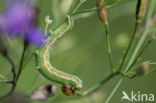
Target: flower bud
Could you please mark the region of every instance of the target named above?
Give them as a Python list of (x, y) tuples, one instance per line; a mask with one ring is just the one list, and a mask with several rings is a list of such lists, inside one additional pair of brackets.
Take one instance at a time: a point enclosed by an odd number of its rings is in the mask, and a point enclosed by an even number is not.
[(140, 64), (140, 65), (136, 70), (136, 75), (138, 76), (142, 76), (148, 71), (149, 67), (149, 66), (148, 62), (144, 62)]
[[(100, 19), (104, 24), (108, 24), (107, 15), (107, 11), (105, 7), (100, 8), (98, 11), (98, 14)], [(104, 2), (104, 0), (97, 0), (97, 8), (101, 7), (102, 5), (103, 7)]]
[(143, 18), (146, 12), (147, 7), (148, 3), (148, 0), (138, 0), (136, 12), (136, 22), (141, 22), (141, 21)]
[(48, 14), (45, 18), (45, 22), (48, 24), (51, 24), (52, 22), (52, 20), (51, 20), (49, 15)]

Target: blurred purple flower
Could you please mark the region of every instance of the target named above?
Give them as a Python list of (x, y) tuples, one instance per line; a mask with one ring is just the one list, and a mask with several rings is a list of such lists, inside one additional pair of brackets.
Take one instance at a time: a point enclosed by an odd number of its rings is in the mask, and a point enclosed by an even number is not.
[(27, 41), (36, 45), (42, 45), (44, 42), (44, 38), (45, 38), (43, 34), (44, 34), (44, 30), (43, 32), (41, 29), (33, 27), (32, 27), (30, 28), (29, 29), (29, 30), (25, 32), (25, 38)]
[(34, 15), (32, 8), (27, 5), (22, 4), (22, 3), (18, 4), (15, 4), (11, 7), (9, 9), (5, 14), (5, 17), (7, 21), (6, 20), (7, 27), (6, 27), (8, 32), (10, 36), (20, 35), (21, 32), (25, 32), (26, 30), (26, 28), (27, 30), (30, 24), (31, 26), (31, 21), (33, 17), (33, 13)]
[(5, 13), (1, 14), (0, 15), (0, 31), (4, 31), (8, 33), (7, 34), (11, 37), (23, 36), (27, 42), (32, 43), (36, 45), (42, 45), (44, 42), (44, 32), (40, 29), (36, 27), (35, 26), (33, 22), (35, 17), (35, 12), (34, 8), (27, 4), (22, 3), (20, 2), (21, 3), (16, 3), (14, 4), (10, 7), (9, 8)]

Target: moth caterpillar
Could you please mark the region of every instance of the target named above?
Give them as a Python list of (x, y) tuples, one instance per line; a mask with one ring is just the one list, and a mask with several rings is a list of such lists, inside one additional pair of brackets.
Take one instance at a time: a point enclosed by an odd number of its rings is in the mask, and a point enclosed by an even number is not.
[[(45, 45), (40, 48), (40, 49), (36, 51), (35, 56), (36, 62), (36, 66), (40, 73), (49, 80), (56, 82), (63, 85), (62, 89), (63, 88), (66, 88), (67, 89), (66, 92), (70, 91), (69, 90), (73, 91), (82, 89), (82, 80), (79, 78), (77, 76), (66, 73), (63, 72), (58, 70), (52, 66), (49, 60), (49, 56), (50, 50), (52, 46), (56, 41), (58, 38), (62, 37), (64, 33), (68, 31), (70, 28), (70, 26), (71, 24), (69, 19), (69, 24), (65, 23), (61, 25), (58, 29), (57, 29), (52, 33), (56, 36), (53, 38), (50, 37), (47, 41)], [(61, 90), (67, 95), (71, 95), (73, 94), (66, 93), (63, 91), (64, 89)], [(72, 91), (71, 93), (73, 93)]]

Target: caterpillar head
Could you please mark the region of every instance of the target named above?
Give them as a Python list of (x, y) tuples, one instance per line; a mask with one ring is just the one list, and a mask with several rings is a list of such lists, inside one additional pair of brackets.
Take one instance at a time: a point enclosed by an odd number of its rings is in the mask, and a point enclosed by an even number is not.
[(80, 83), (76, 85), (75, 90), (81, 90), (83, 88), (82, 83)]
[(84, 87), (83, 86), (82, 84), (83, 84), (81, 79), (78, 77), (77, 76), (73, 76), (72, 82), (73, 80), (75, 84), (71, 87), (75, 90), (80, 90)]

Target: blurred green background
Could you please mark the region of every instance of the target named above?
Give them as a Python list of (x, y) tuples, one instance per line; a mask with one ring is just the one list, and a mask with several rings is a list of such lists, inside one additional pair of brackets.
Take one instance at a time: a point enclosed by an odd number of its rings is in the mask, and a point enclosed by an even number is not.
[[(57, 41), (53, 49), (50, 60), (53, 65), (60, 70), (69, 73), (74, 74), (80, 77), (83, 81), (84, 87), (82, 91), (84, 91), (88, 89), (108, 76), (110, 72), (110, 68), (106, 49), (105, 32), (103, 25), (99, 19), (97, 13), (92, 14), (83, 16), (88, 16), (81, 19), (76, 20), (73, 27), (64, 37)], [(134, 28), (135, 16), (136, 0), (124, 0), (123, 2), (112, 8), (108, 9), (109, 20), (110, 26), (110, 33), (113, 56), (114, 62), (118, 65), (123, 54), (124, 50), (128, 44)], [(60, 22), (65, 18), (66, 14), (70, 13), (79, 1), (80, 0), (37, 0), (36, 5), (40, 8), (41, 12), (40, 19), (40, 27), (43, 28), (45, 24), (44, 19), (46, 15), (50, 15), (53, 21), (52, 28), (53, 28)], [(59, 91), (56, 95), (45, 102), (35, 101), (28, 101), (28, 103), (104, 103), (104, 102), (120, 78), (121, 76), (114, 78), (103, 86), (99, 91), (90, 96), (80, 98), (70, 97), (64, 96), (60, 90), (58, 83), (58, 91)], [(132, 79), (125, 79), (120, 87), (111, 100), (110, 103), (121, 103), (122, 92), (123, 90), (130, 94), (131, 91), (145, 93), (149, 94), (150, 93), (156, 94), (156, 82), (155, 84), (156, 73), (152, 73), (149, 75)], [(26, 67), (23, 71), (20, 79), (17, 85), (16, 92), (17, 98), (25, 98), (20, 95), (30, 95), (33, 90), (39, 87), (44, 84), (54, 83), (45, 79), (35, 68), (35, 62), (33, 57)], [(8, 44), (10, 52), (10, 55), (16, 63), (16, 67), (18, 67), (21, 54), (22, 53), (23, 39), (19, 38), (20, 39), (8, 39), (9, 43)], [(156, 42), (153, 42), (143, 54), (143, 60), (145, 61), (149, 60), (154, 62), (156, 59), (156, 47)], [(10, 66), (6, 60), (0, 55), (0, 74), (6, 75), (7, 77), (11, 79)], [(81, 10), (90, 8), (95, 7), (96, 0), (88, 0), (81, 6)], [(0, 96), (5, 95), (3, 94), (9, 91), (10, 85), (0, 84)], [(26, 59), (30, 57), (30, 53), (34, 52), (35, 48), (33, 45), (28, 50), (26, 55)], [(0, 11), (4, 10), (4, 0), (0, 0)], [(6, 103), (19, 103), (11, 100)], [(18, 102), (21, 103), (26, 103), (24, 102)]]

